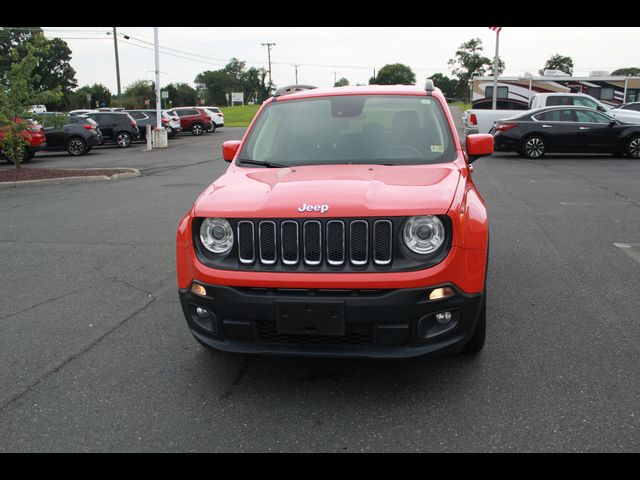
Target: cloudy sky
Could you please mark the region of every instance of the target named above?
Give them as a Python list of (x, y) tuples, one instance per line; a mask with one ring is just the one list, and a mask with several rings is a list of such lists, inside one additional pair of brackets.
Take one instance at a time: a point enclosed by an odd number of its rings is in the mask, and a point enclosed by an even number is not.
[[(437, 72), (451, 74), (447, 63), (461, 43), (475, 37), (481, 38), (487, 57), (492, 57), (495, 47), (495, 34), (485, 27), (207, 27), (160, 27), (159, 34), (161, 47), (160, 64), (162, 83), (187, 82), (193, 85), (195, 76), (202, 71), (220, 69), (232, 56), (247, 61), (248, 66), (267, 67), (267, 49), (260, 43), (275, 42), (272, 52), (273, 81), (278, 86), (294, 83), (295, 77), (294, 65), (298, 63), (298, 82), (331, 87), (335, 76), (348, 78), (351, 83), (367, 83), (374, 70), (386, 64), (400, 62), (408, 65), (415, 71), (419, 81)], [(640, 65), (640, 27), (601, 28), (591, 27), (504, 27), (500, 35), (500, 55), (506, 63), (505, 75), (515, 76), (530, 72), (536, 74), (550, 56), (556, 53), (572, 57), (575, 65), (574, 75), (585, 75), (594, 70), (613, 70), (617, 68)], [(58, 36), (66, 40), (73, 52), (72, 65), (76, 69), (79, 85), (102, 83), (116, 94), (116, 82), (113, 37), (107, 34), (113, 27), (42, 27), (48, 37)], [(119, 27), (118, 32), (130, 36), (128, 40), (118, 36), (122, 87), (138, 79), (154, 79), (153, 27)]]

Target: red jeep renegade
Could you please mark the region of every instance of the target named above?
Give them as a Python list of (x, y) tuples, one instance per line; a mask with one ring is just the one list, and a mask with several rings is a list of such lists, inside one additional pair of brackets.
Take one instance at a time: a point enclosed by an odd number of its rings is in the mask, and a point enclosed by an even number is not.
[(242, 140), (223, 144), (223, 158), (231, 163), (226, 173), (206, 189), (180, 223), (177, 234), (177, 275), (181, 304), (191, 333), (206, 347), (231, 352), (309, 356), (406, 358), (441, 353), (476, 352), (483, 348), (485, 333), (488, 226), (485, 205), (471, 178), (471, 162), (494, 151), (492, 135), (469, 135), (464, 152), (442, 93), (428, 80), (426, 86), (373, 86), (318, 89), (306, 86), (284, 87), (263, 104)]

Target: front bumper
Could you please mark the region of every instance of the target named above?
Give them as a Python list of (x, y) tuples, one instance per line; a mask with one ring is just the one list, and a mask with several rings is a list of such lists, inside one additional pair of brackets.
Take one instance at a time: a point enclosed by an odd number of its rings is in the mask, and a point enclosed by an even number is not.
[[(482, 302), (482, 294), (466, 294), (452, 284), (455, 295), (447, 299), (431, 301), (428, 297), (431, 290), (439, 286), (386, 290), (347, 290), (234, 287), (215, 285), (203, 285), (208, 293), (206, 297), (199, 296), (186, 289), (179, 289), (179, 296), (189, 329), (197, 340), (208, 347), (227, 352), (322, 357), (383, 358), (407, 358), (459, 352), (473, 334)], [(300, 334), (282, 333), (278, 308), (285, 304), (302, 304), (312, 308), (324, 303), (339, 306), (344, 327), (342, 333), (322, 334)], [(435, 313), (451, 312), (453, 318), (446, 324), (441, 324), (435, 320)], [(209, 318), (203, 319), (196, 315), (196, 307), (202, 307), (210, 312)], [(301, 317), (290, 319), (295, 322), (308, 321)]]

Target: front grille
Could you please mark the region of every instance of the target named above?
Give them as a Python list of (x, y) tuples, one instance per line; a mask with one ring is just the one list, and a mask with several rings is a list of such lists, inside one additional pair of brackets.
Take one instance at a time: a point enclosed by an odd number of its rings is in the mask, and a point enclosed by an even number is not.
[(332, 270), (363, 269), (370, 267), (383, 267), (392, 263), (393, 255), (394, 223), (387, 219), (348, 219), (342, 220), (289, 219), (285, 220), (238, 220), (237, 229), (238, 242), (237, 249), (238, 260), (241, 264), (267, 267), (279, 264), (290, 269), (317, 269), (328, 268)]
[(365, 346), (373, 344), (373, 327), (371, 323), (346, 323), (346, 331), (344, 336), (306, 335), (278, 334), (276, 322), (274, 321), (263, 320), (257, 322), (257, 340), (262, 343), (298, 345), (338, 345)]

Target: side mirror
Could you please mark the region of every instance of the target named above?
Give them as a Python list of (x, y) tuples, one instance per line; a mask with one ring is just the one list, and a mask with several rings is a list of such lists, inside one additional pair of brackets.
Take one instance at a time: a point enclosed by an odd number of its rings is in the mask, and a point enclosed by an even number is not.
[(606, 112), (607, 110), (603, 107), (600, 105), (597, 106), (597, 110), (598, 110), (602, 112)]
[(479, 158), (493, 154), (494, 150), (494, 137), (489, 134), (471, 134), (466, 137), (466, 150), (468, 158), (469, 165)]
[(228, 162), (231, 162), (234, 158), (242, 142), (235, 140), (233, 141), (228, 141), (224, 142), (222, 147), (223, 153), (223, 159)]
[(617, 120), (611, 120), (609, 124), (610, 127), (613, 127), (619, 124)]

